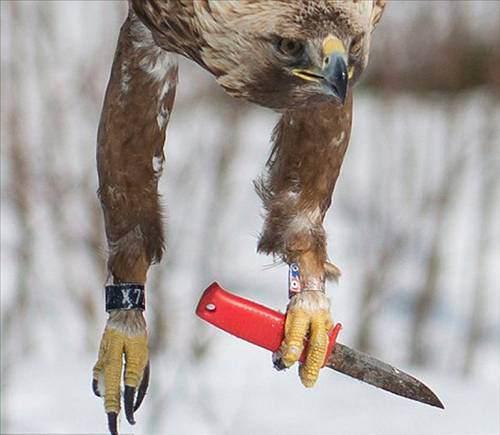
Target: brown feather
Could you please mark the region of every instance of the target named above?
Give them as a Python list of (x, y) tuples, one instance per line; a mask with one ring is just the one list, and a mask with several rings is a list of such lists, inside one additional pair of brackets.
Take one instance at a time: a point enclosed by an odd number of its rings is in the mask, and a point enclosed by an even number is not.
[(148, 265), (161, 259), (164, 241), (161, 207), (157, 189), (159, 173), (157, 166), (163, 161), (163, 147), (168, 117), (173, 105), (177, 80), (177, 64), (170, 54), (163, 51), (155, 45), (148, 30), (131, 14), (121, 29), (116, 54), (106, 95), (98, 135), (97, 157), (99, 180), (99, 194), (104, 214), (109, 250), (108, 268), (116, 281), (144, 282)]
[(273, 136), (274, 146), (267, 166), (268, 174), (256, 183), (257, 190), (263, 201), (266, 214), (264, 226), (258, 246), (259, 251), (277, 256), (287, 263), (300, 261), (300, 257), (311, 252), (316, 259), (315, 268), (322, 276), (332, 277), (339, 274), (335, 265), (327, 265), (326, 236), (322, 223), (331, 202), (333, 190), (337, 181), (350, 136), (352, 117), (352, 96), (350, 93), (344, 107), (330, 102), (307, 110), (299, 110), (286, 112), (279, 121)]

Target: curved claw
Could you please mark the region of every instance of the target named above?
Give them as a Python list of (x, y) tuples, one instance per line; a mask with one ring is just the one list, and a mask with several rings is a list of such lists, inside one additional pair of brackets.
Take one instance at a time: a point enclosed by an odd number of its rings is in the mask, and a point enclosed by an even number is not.
[(94, 393), (97, 397), (101, 397), (101, 394), (98, 387), (98, 379), (93, 378), (92, 381), (92, 389)]
[(147, 391), (149, 385), (150, 371), (150, 365), (149, 360), (144, 371), (144, 374), (140, 385), (137, 394), (136, 402), (134, 408), (134, 412), (138, 410), (141, 405), (143, 401)]
[(125, 386), (124, 395), (124, 402), (125, 414), (128, 421), (131, 425), (135, 425), (134, 414), (134, 406), (135, 392), (135, 388), (127, 385)]
[(125, 414), (128, 421), (131, 425), (135, 425), (134, 413), (140, 406), (146, 394), (149, 383), (150, 365), (149, 360), (144, 370), (144, 373), (136, 395), (136, 388), (126, 385), (124, 391), (124, 402)]
[(111, 435), (118, 435), (117, 424), (117, 415), (119, 415), (115, 412), (109, 412), (108, 414), (107, 412), (108, 424), (108, 428)]
[(321, 368), (324, 362), (329, 343), (328, 332), (332, 325), (329, 307), (329, 301), (324, 293), (317, 291), (308, 291), (297, 294), (292, 298), (288, 307), (285, 325), (285, 336), (280, 348), (273, 358), (274, 366), (278, 369), (288, 368), (299, 360), (307, 342), (306, 357), (299, 369), (299, 376), (304, 386), (311, 387), (316, 383)]

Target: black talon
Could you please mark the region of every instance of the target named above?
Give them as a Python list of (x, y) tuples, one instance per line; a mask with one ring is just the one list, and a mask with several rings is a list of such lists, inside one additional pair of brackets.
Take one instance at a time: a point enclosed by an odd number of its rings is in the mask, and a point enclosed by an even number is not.
[(115, 412), (109, 412), (108, 414), (107, 412), (108, 421), (108, 425), (109, 431), (111, 435), (118, 435), (117, 424), (117, 413)]
[(134, 414), (134, 405), (135, 391), (136, 391), (135, 387), (127, 386), (126, 384), (124, 392), (124, 402), (125, 414), (128, 421), (131, 425), (135, 425)]
[(273, 353), (272, 358), (273, 365), (276, 370), (281, 371), (287, 369), (287, 368), (283, 361), (281, 357), (281, 352), (277, 351)]
[(92, 389), (95, 395), (99, 397), (101, 397), (101, 395), (98, 386), (98, 381), (97, 379), (93, 379), (92, 382)]
[(147, 391), (149, 383), (150, 373), (150, 365), (149, 360), (146, 366), (141, 383), (138, 389), (138, 391), (136, 401), (134, 408), (134, 412), (139, 408), (143, 401)]

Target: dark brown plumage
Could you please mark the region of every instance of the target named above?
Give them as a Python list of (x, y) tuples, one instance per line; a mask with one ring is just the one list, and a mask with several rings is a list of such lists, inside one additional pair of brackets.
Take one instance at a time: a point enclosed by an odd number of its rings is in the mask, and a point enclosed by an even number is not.
[(259, 241), (258, 248), (261, 252), (278, 255), (285, 263), (300, 263), (302, 254), (312, 252), (317, 264), (314, 265), (315, 270), (310, 272), (302, 265), (303, 276), (312, 275), (324, 281), (324, 277), (336, 279), (340, 273), (337, 267), (327, 262), (326, 236), (322, 223), (331, 202), (332, 195), (340, 170), (350, 137), (352, 114), (352, 95), (350, 93), (344, 106), (328, 103), (324, 103), (307, 110), (298, 110), (285, 113), (276, 127), (273, 138), (274, 145), (267, 167), (269, 173), (256, 184), (267, 214), (263, 232)]
[[(288, 307), (285, 340), (276, 356), (279, 366), (289, 366), (298, 360), (306, 335), (311, 337), (306, 362), (299, 368), (303, 385), (312, 386), (317, 379), (326, 348), (326, 333), (331, 324), (328, 299), (325, 294), (325, 279), (338, 277), (340, 272), (328, 259), (323, 221), (330, 204), (350, 136), (352, 117), (352, 88), (367, 65), (372, 30), (382, 14), (385, 0), (129, 0), (129, 15), (121, 30), (99, 128), (97, 154), (99, 193), (104, 215), (109, 250), (108, 269), (111, 282), (144, 284), (150, 264), (160, 261), (164, 247), (161, 210), (157, 187), (162, 168), (165, 133), (174, 102), (177, 79), (177, 54), (190, 58), (216, 77), (228, 94), (283, 112), (273, 136), (273, 148), (265, 176), (255, 184), (264, 204), (266, 215), (258, 250), (299, 266), (302, 292), (293, 296)], [(137, 387), (143, 398), (147, 385), (147, 332), (142, 311), (135, 310), (110, 312), (94, 374), (93, 390), (100, 396), (103, 389), (110, 429), (115, 432), (117, 416), (120, 410), (121, 355), (125, 354), (126, 416), (133, 423), (133, 403)]]
[[(103, 108), (98, 134), (97, 160), (99, 179), (99, 197), (103, 207), (109, 250), (108, 268), (115, 281), (144, 282), (148, 265), (161, 260), (164, 242), (161, 215), (161, 209), (157, 192), (157, 186), (164, 158), (163, 151), (169, 114), (173, 106), (177, 81), (177, 61), (156, 46), (151, 38), (147, 38), (137, 18), (131, 15), (122, 28)], [(158, 122), (158, 118), (162, 113), (165, 119), (162, 124)], [(129, 273), (137, 269), (132, 278)], [(152, 74), (155, 69), (159, 71), (158, 75)]]

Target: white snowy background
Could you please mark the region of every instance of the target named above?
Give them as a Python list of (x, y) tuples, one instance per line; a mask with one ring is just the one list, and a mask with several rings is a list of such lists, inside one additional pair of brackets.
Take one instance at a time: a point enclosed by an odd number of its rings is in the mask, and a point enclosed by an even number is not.
[[(500, 2), (393, 1), (374, 37), (372, 72), (356, 94), (353, 137), (326, 223), (331, 257), (344, 271), (339, 286), (330, 286), (334, 319), (343, 323), (342, 342), (365, 350), (424, 380), (447, 406), (444, 411), (404, 400), (325, 369), (316, 388), (308, 391), (300, 385), (295, 369), (280, 373), (273, 371), (270, 354), (224, 334), (195, 318), (193, 309), (203, 289), (214, 279), (236, 293), (282, 310), (286, 304), (286, 268), (254, 253), (262, 221), (259, 200), (253, 191), (252, 180), (262, 172), (269, 150), (269, 139), (277, 114), (227, 97), (204, 71), (182, 59), (176, 107), (169, 127), (166, 168), (161, 184), (168, 224), (168, 249), (164, 261), (149, 272), (147, 313), (152, 347), (152, 383), (133, 428), (122, 419), (121, 432), (139, 434), (201, 434), (480, 435), (500, 434), (500, 114), (499, 81)], [(102, 402), (90, 392), (91, 371), (106, 318), (103, 308), (103, 284), (105, 280), (105, 244), (99, 205), (96, 198), (95, 141), (99, 115), (119, 28), (126, 14), (126, 3), (117, 1), (1, 1), (1, 433), (106, 433), (106, 422)], [(477, 58), (465, 58), (465, 66), (488, 65), (490, 73), (440, 90), (443, 81), (424, 89), (434, 78), (417, 77), (415, 89), (401, 83), (440, 40), (453, 41), (436, 70), (448, 85), (454, 59), (471, 40), (483, 48)], [(457, 27), (469, 33), (447, 39)]]

